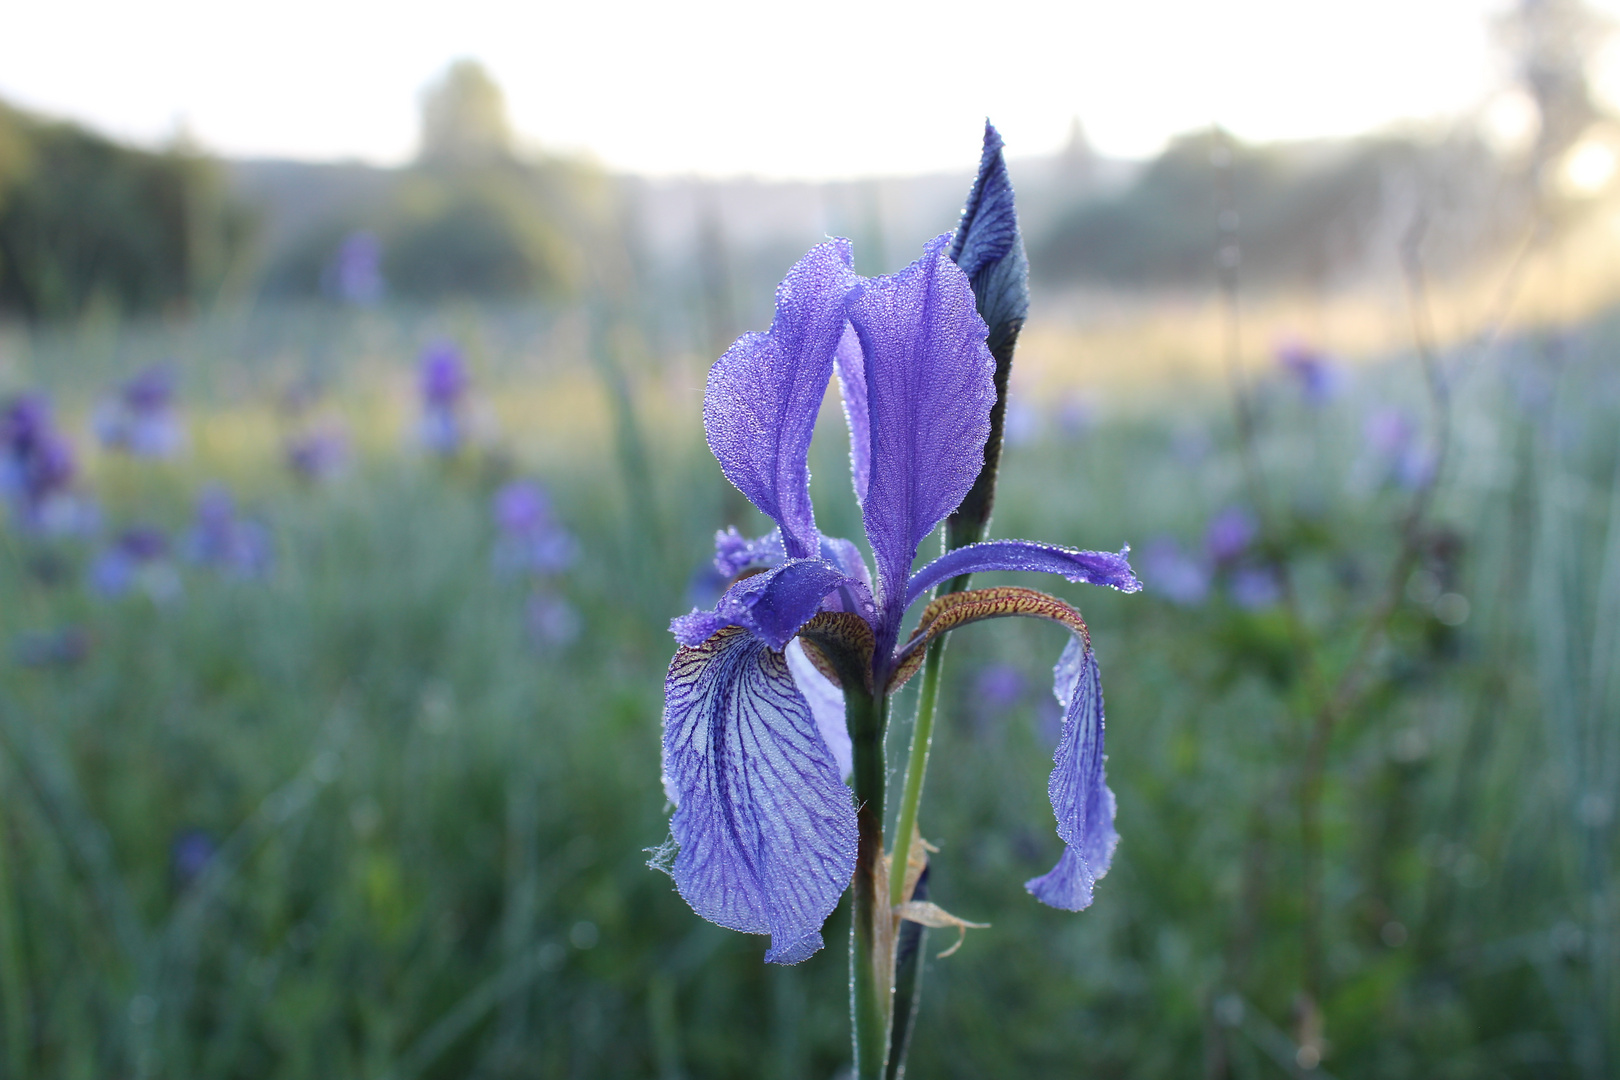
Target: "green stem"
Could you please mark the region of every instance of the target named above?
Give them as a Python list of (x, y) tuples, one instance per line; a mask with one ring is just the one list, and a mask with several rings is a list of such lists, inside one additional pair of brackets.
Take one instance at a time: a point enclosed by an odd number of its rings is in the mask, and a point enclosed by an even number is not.
[(921, 680), (921, 686), (895, 834), (894, 864), (895, 870), (890, 879), (890, 904), (897, 905), (904, 901), (905, 864), (909, 853), (910, 839), (916, 825), (932, 739), (938, 692), (942, 674), (945, 637), (941, 636), (927, 644)]
[[(21, 1080), (27, 1075), (29, 1011), (28, 987), (21, 947), (21, 935), (14, 917), (17, 907), (9, 870), (8, 821), (0, 814), (0, 1009), (4, 1015), (5, 1062), (8, 1076)], [(4, 772), (5, 761), (0, 758), (0, 794), (7, 795), (3, 790), (8, 779)], [(4, 799), (0, 799), (0, 809), (8, 805)]]
[(857, 804), (858, 853), (853, 885), (851, 964), (850, 978), (855, 1080), (883, 1080), (889, 1045), (893, 972), (890, 907), (878, 892), (883, 848), (884, 789), (886, 772), (883, 749), (886, 697), (867, 694), (846, 681), (846, 720), (852, 738), (854, 791)]

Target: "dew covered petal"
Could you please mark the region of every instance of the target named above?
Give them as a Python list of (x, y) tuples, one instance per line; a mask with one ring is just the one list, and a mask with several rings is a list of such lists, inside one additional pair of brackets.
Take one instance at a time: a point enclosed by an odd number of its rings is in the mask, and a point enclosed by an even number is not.
[(847, 780), (852, 771), (853, 751), (847, 725), (844, 693), (841, 687), (819, 671), (806, 653), (800, 639), (796, 638), (783, 650), (794, 681), (811, 708), (817, 727), (833, 756), (841, 777)]
[(1057, 822), (1057, 831), (1066, 846), (1056, 866), (1049, 873), (1026, 882), (1026, 888), (1040, 901), (1057, 908), (1079, 912), (1091, 904), (1095, 883), (1107, 873), (1118, 838), (1114, 828), (1115, 799), (1106, 782), (1104, 767), (1104, 705), (1095, 655), (1080, 637), (1072, 637), (1054, 670), (1054, 692), (1066, 711), (1049, 784), (1049, 795)]
[(1019, 571), (1057, 574), (1072, 582), (1104, 585), (1127, 593), (1139, 591), (1141, 587), (1128, 562), (1129, 546), (1116, 553), (1088, 551), (1021, 540), (997, 540), (968, 545), (954, 550), (929, 563), (910, 578), (907, 597), (908, 606), (938, 583), (964, 574), (993, 571)]
[(740, 626), (759, 636), (774, 648), (781, 649), (820, 608), (824, 598), (842, 586), (860, 590), (860, 583), (847, 577), (838, 567), (820, 559), (797, 559), (738, 581), (725, 591), (713, 611), (697, 610), (672, 620), (670, 630), (682, 645), (695, 646), (726, 626)]
[(850, 293), (848, 316), (858, 336), (864, 365), (870, 449), (870, 474), (862, 509), (867, 535), (875, 557), (882, 615), (881, 650), (891, 644), (905, 606), (906, 582), (918, 545), (960, 502), (979, 474), (994, 396), (994, 363), (985, 344), (986, 326), (975, 310), (973, 293), (967, 277), (946, 255), (949, 233), (930, 241), (922, 258), (898, 274), (865, 280)]
[(822, 947), (820, 928), (853, 877), (857, 844), (855, 813), (849, 791), (782, 654), (742, 628), (727, 628), (699, 645), (678, 650), (666, 680), (663, 751), (665, 789), (677, 806), (670, 828), (679, 850), (671, 869), (678, 889), (697, 914), (729, 929), (772, 935), (767, 962), (798, 963)]
[(833, 367), (834, 352), (844, 331), (844, 299), (856, 281), (849, 242), (838, 238), (816, 246), (791, 269), (776, 290), (776, 315), (768, 332), (743, 334), (709, 370), (704, 405), (704, 420), (708, 443), (728, 479), (757, 507), (780, 526), (788, 556), (801, 559), (816, 553), (816, 531), (810, 498), (807, 457), (814, 426)]
[(869, 484), (871, 454), (865, 366), (859, 338), (852, 325), (846, 325), (835, 354), (835, 364), (850, 442), (852, 480), (858, 503), (864, 504)]

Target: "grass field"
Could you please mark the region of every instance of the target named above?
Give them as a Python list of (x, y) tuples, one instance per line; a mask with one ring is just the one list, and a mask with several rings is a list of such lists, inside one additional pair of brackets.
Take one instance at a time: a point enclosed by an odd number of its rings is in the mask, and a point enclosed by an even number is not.
[[(168, 326), (102, 323), (0, 340), (0, 389), (44, 386), (56, 397), (109, 533), (134, 522), (183, 529), (201, 485), (222, 481), (273, 534), (275, 562), (266, 578), (240, 581), (178, 560), (179, 593), (101, 598), (83, 584), (99, 540), (0, 535), (0, 1074), (10, 1077), (833, 1077), (848, 1061), (844, 909), (833, 916), (826, 950), (794, 969), (762, 965), (763, 942), (701, 922), (645, 860), (667, 833), (657, 754), (668, 617), (683, 612), (717, 526), (761, 530), (701, 444), (702, 357), (645, 327), (605, 331), (584, 316), (480, 311), (350, 313), (314, 310), (239, 313)], [(1134, 1076), (1607, 1077), (1620, 1067), (1615, 802), (1620, 764), (1620, 324), (1591, 301), (1560, 329), (1516, 328), (1481, 355), (1459, 329), (1445, 333), (1441, 363), (1453, 396), (1450, 452), (1406, 573), (1388, 589), (1412, 494), (1372, 418), (1397, 415), (1429, 433), (1421, 371), (1393, 329), (1360, 336), (1328, 318), (1322, 343), (1356, 353), (1341, 393), (1315, 405), (1260, 355), (1288, 314), (1260, 315), (1251, 330), (1256, 469), (1246, 464), (1219, 372), (1218, 322), (1163, 311), (1091, 337), (1056, 318), (1030, 328), (994, 533), (1111, 550), (1130, 542), (1147, 591), (1134, 597), (1062, 586), (1090, 621), (1109, 697), (1109, 767), (1123, 841), (1093, 909), (1077, 916), (1040, 907), (1021, 888), (1059, 852), (1047, 799), (1058, 630), (990, 623), (956, 638), (922, 825), (937, 846), (932, 896), (954, 913), (993, 925), (929, 968), (909, 1075), (924, 1077)], [(492, 572), (491, 494), (514, 475), (543, 482), (580, 555), (544, 588), (578, 612), (577, 632), (537, 641), (525, 621), (530, 588)], [(93, 449), (87, 427), (97, 394), (144, 365), (174, 358), (190, 449), (174, 461), (142, 462)], [(442, 462), (413, 447), (412, 359), (437, 334), (462, 343), (473, 371), (483, 427), (471, 450)], [(838, 409), (827, 408), (812, 457), (818, 517), (831, 535), (860, 536)], [(282, 439), (301, 424), (342, 419), (354, 454), (345, 474), (310, 484), (283, 468)], [(1313, 701), (1348, 663), (1386, 595), (1394, 603), (1312, 781)], [(1233, 505), (1256, 511), (1260, 534), (1224, 562), (1201, 561), (1210, 521)], [(1157, 586), (1171, 550), (1196, 565), (1205, 594)], [(314, 410), (294, 418), (277, 401), (304, 384), (323, 388)], [(1291, 602), (1254, 584), (1283, 567)], [(906, 737), (910, 697), (889, 740), (894, 762)]]

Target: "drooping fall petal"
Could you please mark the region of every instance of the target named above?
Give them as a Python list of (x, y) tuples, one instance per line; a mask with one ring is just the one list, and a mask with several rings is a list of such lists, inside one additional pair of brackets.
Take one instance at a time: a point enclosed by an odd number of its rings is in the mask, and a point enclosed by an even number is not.
[(665, 790), (678, 807), (670, 825), (679, 850), (671, 868), (680, 893), (700, 916), (734, 930), (772, 935), (767, 962), (797, 963), (822, 948), (820, 928), (852, 878), (857, 844), (855, 813), (848, 788), (782, 653), (742, 628), (725, 628), (698, 646), (680, 648), (670, 667), (665, 688), (663, 763)]

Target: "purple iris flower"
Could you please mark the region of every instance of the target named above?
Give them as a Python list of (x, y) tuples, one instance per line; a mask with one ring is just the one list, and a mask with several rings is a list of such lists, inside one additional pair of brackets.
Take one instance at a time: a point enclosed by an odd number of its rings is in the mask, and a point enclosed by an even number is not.
[(120, 387), (116, 395), (102, 403), (94, 416), (94, 427), (103, 445), (138, 457), (171, 458), (184, 447), (185, 433), (174, 404), (175, 378), (173, 369), (164, 365), (156, 365), (143, 370)]
[[(835, 239), (816, 246), (790, 270), (778, 289), (770, 331), (743, 335), (709, 370), (703, 415), (708, 442), (728, 479), (778, 526), (769, 537), (751, 542), (730, 531), (718, 537), (716, 567), (756, 570), (732, 584), (712, 610), (695, 610), (671, 623), (680, 646), (668, 672), (664, 720), (663, 782), (676, 810), (670, 826), (679, 849), (671, 868), (678, 890), (699, 915), (728, 928), (772, 935), (767, 961), (796, 964), (822, 947), (821, 926), (851, 880), (857, 853), (856, 811), (841, 775), (848, 750), (840, 686), (859, 677), (863, 694), (887, 694), (917, 667), (926, 635), (900, 640), (906, 612), (938, 583), (980, 571), (1039, 571), (1131, 592), (1140, 588), (1125, 556), (1006, 539), (961, 546), (912, 573), (918, 549), (969, 492), (981, 470), (996, 390), (986, 324), (977, 313), (970, 278), (991, 255), (969, 247), (952, 262), (949, 233), (928, 243), (921, 259), (895, 275), (863, 279), (853, 272), (850, 242)], [(1014, 589), (1072, 614), (1072, 638), (1054, 672), (1066, 713), (1049, 789), (1065, 851), (1054, 870), (1026, 885), (1039, 900), (1071, 911), (1086, 907), (1114, 849), (1113, 798), (1103, 772), (1103, 706), (1095, 658), (1077, 614), (1054, 598)], [(819, 532), (809, 494), (807, 456), (820, 404), (836, 369), (850, 435), (853, 479), (874, 564), (869, 568), (855, 544)], [(814, 684), (792, 657), (796, 640), (828, 685)], [(993, 614), (1036, 614), (1013, 603)]]
[(329, 271), (329, 289), (343, 302), (358, 306), (370, 306), (381, 300), (386, 290), (386, 284), (381, 271), (382, 247), (377, 235), (369, 231), (361, 230), (348, 234), (341, 243)]
[(0, 500), (4, 501), (15, 524), (25, 532), (52, 533), (73, 531), (81, 509), (70, 490), (77, 471), (73, 447), (55, 426), (48, 400), (41, 394), (23, 394), (11, 400), (0, 414)]
[(977, 699), (992, 708), (1005, 709), (1016, 705), (1024, 694), (1025, 678), (1021, 670), (1009, 664), (992, 664), (980, 670), (974, 680), (974, 694)]
[(1433, 455), (1423, 444), (1415, 425), (1404, 411), (1395, 407), (1381, 407), (1370, 413), (1363, 423), (1364, 441), (1385, 479), (1409, 490), (1420, 488), (1432, 478), (1434, 467)]
[(578, 638), (582, 628), (582, 620), (577, 610), (564, 598), (543, 588), (537, 590), (530, 596), (526, 611), (526, 620), (529, 632), (535, 643), (543, 647), (554, 647), (570, 644)]
[(218, 846), (211, 834), (204, 830), (195, 828), (179, 830), (172, 839), (170, 855), (172, 875), (177, 887), (184, 889), (200, 876), (215, 856)]
[(347, 467), (350, 456), (349, 440), (345, 430), (334, 426), (319, 426), (310, 428), (288, 438), (284, 446), (285, 459), (289, 468), (298, 476), (311, 482), (320, 482), (336, 476)]
[(1345, 380), (1342, 368), (1322, 352), (1297, 340), (1287, 340), (1275, 350), (1278, 364), (1295, 379), (1305, 400), (1312, 405), (1318, 406), (1326, 404), (1339, 394)]
[(1201, 604), (1207, 599), (1211, 585), (1211, 575), (1208, 566), (1187, 552), (1175, 538), (1167, 536), (1153, 538), (1145, 547), (1142, 554), (1142, 563), (1150, 593), (1163, 596), (1173, 604), (1189, 607)]
[(1258, 535), (1258, 524), (1252, 514), (1246, 508), (1231, 505), (1217, 513), (1211, 520), (1206, 530), (1205, 547), (1208, 556), (1215, 564), (1229, 564), (1245, 554)]
[(168, 560), (169, 546), (168, 538), (161, 530), (150, 526), (133, 526), (123, 532), (96, 557), (89, 570), (89, 583), (92, 590), (105, 597), (120, 597), (139, 585), (152, 599), (162, 602), (173, 598), (179, 593), (179, 580)]
[(227, 490), (216, 485), (204, 489), (197, 499), (194, 522), (185, 539), (184, 550), (192, 561), (240, 578), (256, 578), (267, 575), (273, 565), (273, 547), (269, 531), (261, 522), (241, 517), (237, 514), (233, 498)]
[(418, 374), (418, 386), (422, 404), (422, 412), (417, 435), (425, 448), (437, 454), (448, 456), (459, 450), (467, 435), (464, 402), (470, 383), (463, 355), (453, 343), (441, 340), (429, 345), (421, 355)]
[(1281, 600), (1282, 592), (1276, 573), (1271, 568), (1260, 566), (1245, 566), (1234, 571), (1228, 583), (1228, 593), (1233, 603), (1244, 610), (1259, 610), (1273, 606)]
[(493, 500), (493, 514), (498, 531), (493, 558), (497, 574), (510, 575), (519, 573), (554, 574), (566, 569), (574, 560), (577, 550), (575, 539), (553, 516), (549, 498), (544, 490), (534, 481), (521, 479), (509, 482), (496, 493)]

